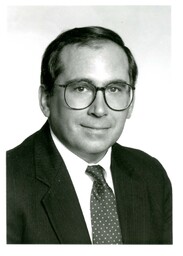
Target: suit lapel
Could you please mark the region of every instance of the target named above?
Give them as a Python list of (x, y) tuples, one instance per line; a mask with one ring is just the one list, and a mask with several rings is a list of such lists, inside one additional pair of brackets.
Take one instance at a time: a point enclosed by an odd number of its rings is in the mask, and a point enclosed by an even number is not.
[(55, 232), (57, 236), (60, 243), (69, 244), (86, 244), (91, 243), (90, 239), (84, 218), (81, 210), (80, 205), (71, 180), (65, 165), (51, 138), (49, 131), (48, 123), (42, 129), (40, 133), (38, 133), (35, 142), (36, 171), (36, 178), (43, 183), (48, 186), (48, 190), (42, 199), (42, 203), (47, 214), (51, 225)]
[(118, 211), (122, 233), (123, 243), (128, 244), (140, 243), (146, 240), (146, 220), (145, 207), (146, 201), (145, 197), (146, 193), (145, 190), (145, 186), (141, 176), (140, 177), (138, 173), (133, 166), (128, 160), (128, 155), (122, 151), (120, 147), (116, 144), (113, 148), (112, 153), (112, 157), (111, 168), (115, 191)]

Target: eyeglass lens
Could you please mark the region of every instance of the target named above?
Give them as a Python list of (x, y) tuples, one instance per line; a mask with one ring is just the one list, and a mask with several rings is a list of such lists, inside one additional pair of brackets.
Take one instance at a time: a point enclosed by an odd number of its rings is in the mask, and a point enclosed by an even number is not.
[(100, 88), (98, 88), (91, 84), (85, 81), (81, 81), (79, 82), (74, 82), (67, 85), (65, 89), (65, 98), (66, 102), (71, 108), (78, 109), (83, 109), (89, 106), (94, 100), (96, 96), (96, 94), (98, 90), (104, 90), (104, 98), (107, 105), (112, 109), (117, 110), (121, 110), (125, 109), (131, 104), (133, 97), (133, 90), (128, 84), (120, 82), (116, 83), (112, 83), (104, 87)]

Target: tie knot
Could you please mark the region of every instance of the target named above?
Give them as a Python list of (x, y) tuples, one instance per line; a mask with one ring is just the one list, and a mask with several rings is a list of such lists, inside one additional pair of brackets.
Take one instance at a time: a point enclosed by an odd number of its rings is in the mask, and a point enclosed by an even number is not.
[(104, 169), (99, 165), (91, 165), (93, 166), (88, 166), (86, 170), (86, 173), (90, 175), (93, 179), (100, 183), (105, 183), (104, 173)]

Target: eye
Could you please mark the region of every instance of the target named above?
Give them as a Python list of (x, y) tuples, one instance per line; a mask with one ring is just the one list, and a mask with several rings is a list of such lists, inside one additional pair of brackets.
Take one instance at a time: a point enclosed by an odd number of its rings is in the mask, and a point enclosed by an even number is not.
[(77, 86), (73, 89), (78, 92), (83, 92), (87, 91), (87, 88), (83, 86)]
[(107, 91), (110, 93), (118, 93), (122, 92), (123, 88), (121, 85), (117, 85), (114, 84), (110, 85), (107, 89)]
[(109, 91), (113, 93), (121, 91), (121, 89), (115, 86), (112, 87), (111, 88), (110, 86)]
[(129, 89), (128, 85), (124, 83), (118, 82), (120, 83), (116, 82), (118, 83), (112, 83), (107, 86), (107, 92), (111, 94), (121, 94), (128, 93)]
[(86, 93), (90, 91), (91, 89), (89, 84), (85, 82), (77, 82), (75, 83), (76, 82), (69, 84), (68, 88), (67, 88), (70, 92), (75, 93)]

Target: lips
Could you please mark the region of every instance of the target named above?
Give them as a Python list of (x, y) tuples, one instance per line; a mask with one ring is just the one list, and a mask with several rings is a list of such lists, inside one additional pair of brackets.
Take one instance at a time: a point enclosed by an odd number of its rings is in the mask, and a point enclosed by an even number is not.
[(88, 129), (97, 130), (106, 130), (110, 128), (109, 126), (96, 126), (84, 125), (80, 125), (83, 127)]

